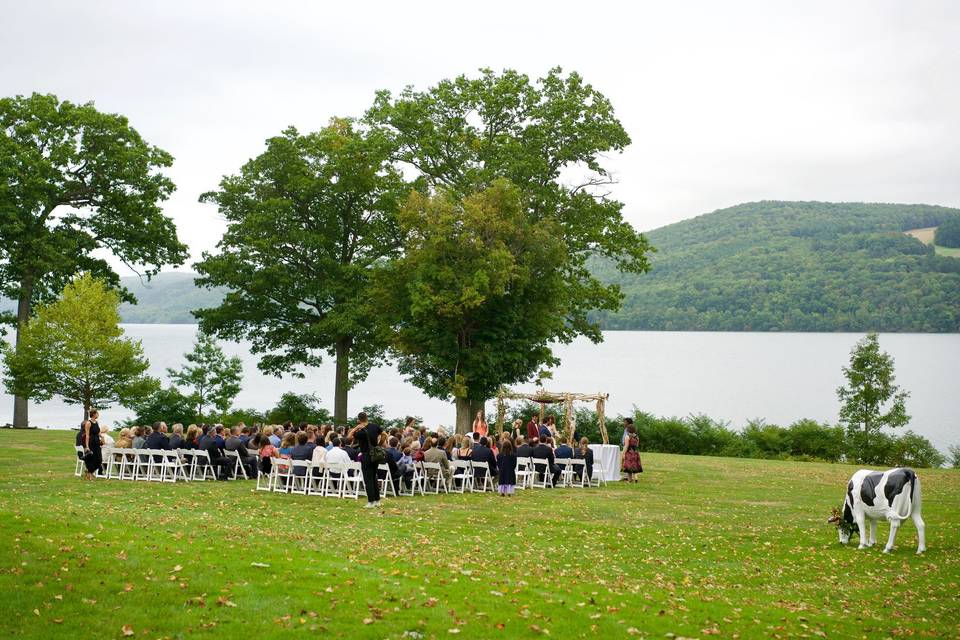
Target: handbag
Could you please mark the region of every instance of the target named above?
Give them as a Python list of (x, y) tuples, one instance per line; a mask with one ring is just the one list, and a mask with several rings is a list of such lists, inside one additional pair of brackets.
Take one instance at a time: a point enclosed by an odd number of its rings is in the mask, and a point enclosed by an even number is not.
[(375, 446), (370, 449), (370, 461), (374, 464), (378, 465), (386, 462), (386, 452), (384, 448), (379, 446)]

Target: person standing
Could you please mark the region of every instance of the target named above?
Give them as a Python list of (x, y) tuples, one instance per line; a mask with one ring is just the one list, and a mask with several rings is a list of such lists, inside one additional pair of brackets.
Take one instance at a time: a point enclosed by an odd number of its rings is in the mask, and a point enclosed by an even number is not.
[(364, 508), (374, 508), (380, 506), (379, 484), (377, 478), (378, 465), (386, 460), (380, 460), (374, 450), (382, 451), (378, 445), (382, 428), (378, 425), (369, 423), (367, 414), (361, 411), (358, 415), (358, 423), (351, 433), (362, 455), (361, 462), (361, 469), (368, 501)]
[(627, 474), (627, 482), (637, 482), (633, 475), (643, 472), (642, 464), (639, 453), (639, 440), (636, 433), (636, 427), (632, 424), (628, 424), (626, 428), (627, 432), (625, 445), (623, 454), (622, 467), (623, 472)]
[(83, 422), (81, 429), (83, 433), (84, 461), (86, 469), (85, 479), (94, 480), (95, 474), (101, 469), (102, 463), (102, 454), (100, 434), (100, 427), (98, 422), (99, 414), (96, 409), (92, 409), (88, 415), (88, 419)]
[(517, 457), (512, 442), (508, 439), (504, 439), (500, 448), (500, 454), (498, 458), (498, 474), (499, 494), (502, 496), (513, 496), (516, 483), (516, 467)]
[(489, 429), (482, 410), (478, 411), (473, 422), (472, 429), (472, 433), (479, 433), (481, 437), (488, 436)]

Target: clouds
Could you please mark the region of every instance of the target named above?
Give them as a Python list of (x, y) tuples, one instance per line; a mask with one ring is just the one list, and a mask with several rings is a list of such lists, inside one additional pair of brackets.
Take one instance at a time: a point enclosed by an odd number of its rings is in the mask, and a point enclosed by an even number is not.
[(635, 143), (623, 154), (610, 159), (621, 182), (613, 193), (625, 202), (629, 221), (644, 230), (739, 202), (764, 198), (917, 202), (960, 206), (960, 91), (956, 78), (960, 55), (955, 36), (960, 6), (951, 2), (661, 3), (433, 3), (185, 2), (139, 3), (10, 2), (2, 9), (12, 26), (0, 43), (0, 95), (46, 91), (74, 101), (95, 100), (101, 109), (125, 113), (146, 138), (177, 157), (171, 176), (180, 188), (166, 206), (195, 257), (214, 246), (224, 226), (211, 206), (197, 204), (197, 197), (262, 149), (263, 140), (291, 123), (306, 131), (323, 126), (332, 115), (360, 115), (377, 89), (429, 84), (482, 66), (515, 68), (536, 77), (555, 65), (577, 70), (611, 99)]

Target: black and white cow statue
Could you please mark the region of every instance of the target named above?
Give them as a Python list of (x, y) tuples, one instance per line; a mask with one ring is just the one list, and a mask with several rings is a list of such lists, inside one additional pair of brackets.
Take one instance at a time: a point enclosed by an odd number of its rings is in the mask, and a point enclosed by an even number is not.
[[(854, 529), (859, 531), (861, 549), (876, 544), (876, 527), (879, 520), (890, 521), (890, 533), (884, 552), (889, 553), (893, 548), (898, 529), (902, 521), (911, 517), (918, 531), (918, 554), (925, 552), (925, 525), (921, 515), (921, 490), (919, 478), (913, 470), (908, 468), (897, 468), (882, 472), (863, 469), (855, 472), (848, 484), (842, 514), (837, 514), (830, 520), (838, 524), (840, 543), (847, 544)], [(865, 527), (869, 520), (869, 533)]]

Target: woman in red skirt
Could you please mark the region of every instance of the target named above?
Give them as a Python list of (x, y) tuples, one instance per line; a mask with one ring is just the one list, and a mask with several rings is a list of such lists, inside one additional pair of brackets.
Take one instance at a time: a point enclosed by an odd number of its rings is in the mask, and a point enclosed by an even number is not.
[(627, 482), (637, 482), (633, 475), (643, 472), (639, 451), (639, 440), (636, 433), (636, 428), (632, 423), (626, 426), (627, 435), (623, 454), (622, 467), (622, 471), (627, 474)]

